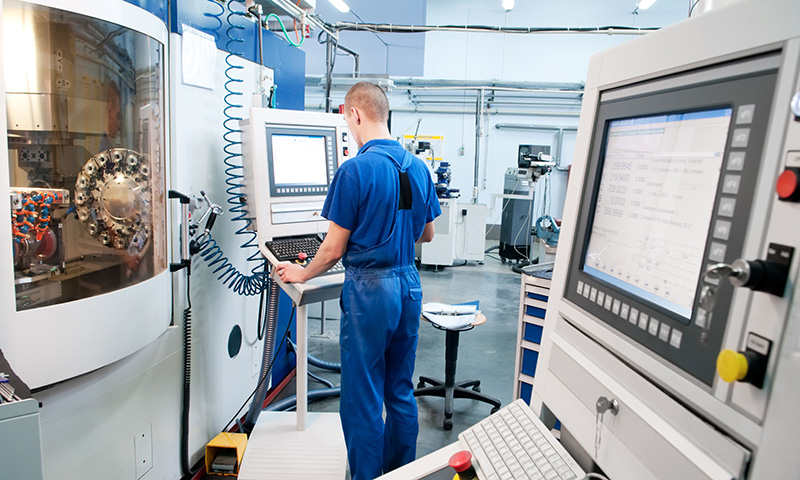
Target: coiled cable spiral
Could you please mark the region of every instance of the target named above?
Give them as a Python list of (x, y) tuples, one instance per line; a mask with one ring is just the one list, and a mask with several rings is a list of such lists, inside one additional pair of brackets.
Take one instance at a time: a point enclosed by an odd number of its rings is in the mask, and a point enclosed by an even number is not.
[[(257, 245), (257, 234), (251, 227), (244, 190), (243, 171), (239, 122), (243, 119), (235, 113), (244, 106), (236, 100), (244, 94), (235, 87), (243, 82), (242, 78), (237, 78), (236, 73), (245, 67), (234, 62), (234, 58), (243, 56), (240, 46), (245, 41), (240, 34), (245, 27), (234, 19), (247, 16), (243, 0), (231, 0), (216, 17), (222, 15), (227, 8), (226, 49), (228, 53), (225, 59), (226, 67), (224, 72), (226, 77), (223, 113), (225, 117), (223, 125), (225, 131), (223, 135), (224, 144), (223, 148), (226, 179), (225, 178), (228, 209), (233, 215), (231, 221), (242, 225), (235, 231), (235, 235), (242, 235), (246, 238), (239, 248), (247, 250), (255, 250), (247, 258), (247, 262), (254, 265), (247, 274), (241, 271), (231, 263), (210, 233), (204, 233), (194, 240), (196, 249), (203, 259), (223, 283), (237, 294), (249, 296), (260, 294), (267, 286), (268, 273), (265, 267), (266, 259), (261, 255)], [(207, 12), (206, 16), (216, 16)], [(237, 4), (240, 8), (234, 9)]]

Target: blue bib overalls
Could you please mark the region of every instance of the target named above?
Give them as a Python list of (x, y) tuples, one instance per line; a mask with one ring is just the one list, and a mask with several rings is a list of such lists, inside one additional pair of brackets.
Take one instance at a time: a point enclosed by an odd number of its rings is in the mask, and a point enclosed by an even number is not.
[[(346, 253), (343, 260), (346, 270), (340, 304), (342, 312), (340, 340), (342, 369), (340, 415), (347, 446), (352, 480), (369, 480), (414, 460), (419, 427), (412, 375), (414, 369), (422, 295), (419, 276), (414, 263), (414, 235), (412, 231), (411, 210), (398, 208), (391, 231), (385, 241), (369, 249)], [(400, 175), (412, 163), (407, 152), (401, 165), (388, 155)], [(385, 424), (382, 416), (384, 406), (386, 410)]]

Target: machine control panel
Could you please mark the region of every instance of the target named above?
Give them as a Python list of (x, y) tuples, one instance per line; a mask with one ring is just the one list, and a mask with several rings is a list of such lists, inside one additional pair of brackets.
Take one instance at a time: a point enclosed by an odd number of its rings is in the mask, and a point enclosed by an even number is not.
[[(753, 62), (750, 73), (734, 78), (720, 76), (719, 80), (660, 90), (644, 97), (617, 91), (601, 97), (580, 216), (589, 219), (578, 227), (572, 257), (566, 298), (597, 318), (710, 387), (717, 377), (715, 363), (726, 331), (734, 288), (717, 276), (704, 274), (718, 264), (728, 264), (741, 255), (755, 193), (776, 79), (775, 61)], [(760, 290), (777, 291), (781, 285), (761, 285), (762, 272), (773, 264), (756, 261), (739, 265), (743, 271), (749, 269), (748, 286), (758, 284)], [(714, 78), (713, 68), (707, 75)]]

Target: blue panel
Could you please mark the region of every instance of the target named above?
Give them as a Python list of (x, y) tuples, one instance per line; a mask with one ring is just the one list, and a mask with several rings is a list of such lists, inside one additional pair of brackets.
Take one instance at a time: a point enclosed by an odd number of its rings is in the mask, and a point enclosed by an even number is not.
[[(296, 366), (296, 360), (294, 355), (287, 352), (287, 348), (285, 342), (279, 346), (277, 342), (281, 342), (292, 312), (292, 302), (290, 297), (281, 291), (279, 303), (278, 318), (278, 325), (276, 330), (276, 355), (274, 364), (272, 370), (272, 384), (275, 385), (281, 382)], [(292, 324), (289, 335), (291, 339), (296, 339), (296, 311), (294, 316), (292, 316)]]
[(526, 306), (526, 314), (539, 318), (545, 318), (546, 311), (547, 310), (536, 307), (530, 306)]
[(523, 349), (522, 362), (522, 367), (521, 371), (525, 374), (533, 377), (535, 375), (536, 365), (537, 365), (539, 352), (533, 351), (534, 350)]
[(168, 15), (167, 0), (123, 0), (129, 3), (135, 5), (151, 13), (160, 19), (166, 24), (168, 20)]
[(520, 388), (520, 398), (524, 400), (529, 406), (530, 404), (532, 393), (532, 385), (521, 381)]
[(524, 332), (523, 336), (525, 340), (538, 344), (541, 343), (543, 327), (537, 325), (529, 324), (525, 324)]
[(290, 46), (283, 37), (270, 32), (265, 31), (263, 37), (264, 64), (275, 70), (275, 82), (277, 86), (276, 97), (276, 107), (281, 109), (304, 110), (305, 104), (305, 52), (298, 48)]
[[(182, 34), (182, 25), (186, 25), (214, 36), (219, 50), (227, 51), (226, 46), (230, 39), (228, 35), (235, 40), (243, 40), (243, 42), (232, 42), (231, 44), (235, 50), (249, 60), (255, 62), (258, 54), (257, 47), (255, 40), (256, 35), (255, 22), (240, 15), (230, 13), (226, 7), (213, 0), (171, 0), (170, 32)], [(243, 3), (233, 1), (230, 5), (234, 12), (244, 13)]]
[(544, 295), (536, 294), (537, 293), (528, 292), (527, 295), (530, 298), (545, 302), (547, 302), (549, 297)]
[[(211, 35), (216, 39), (217, 48), (225, 52), (233, 51), (251, 62), (258, 63), (257, 29), (255, 21), (238, 14), (234, 14), (214, 0), (170, 0), (172, 12), (170, 28), (171, 32), (182, 34), (182, 25), (187, 25)], [(302, 50), (287, 43), (283, 36), (264, 30), (262, 34), (263, 40), (264, 65), (275, 70), (275, 82), (277, 86), (276, 101), (277, 108), (299, 110), (304, 110), (305, 82), (305, 54)], [(233, 1), (229, 3), (234, 12), (244, 13), (243, 2)], [(242, 59), (232, 59), (230, 63), (241, 64)]]

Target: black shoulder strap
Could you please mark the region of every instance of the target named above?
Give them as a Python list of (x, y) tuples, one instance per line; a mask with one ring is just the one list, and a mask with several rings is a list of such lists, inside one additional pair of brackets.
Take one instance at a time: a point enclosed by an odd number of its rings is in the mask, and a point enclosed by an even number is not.
[(412, 191), (410, 181), (407, 172), (398, 170), (399, 188), (399, 201), (398, 210), (409, 210), (412, 206)]
[[(406, 156), (410, 156), (410, 153), (404, 151), (404, 156), (402, 164), (398, 164), (397, 160), (383, 150), (380, 150), (376, 152), (390, 160), (397, 169), (398, 173), (399, 199), (398, 210), (410, 210), (412, 206), (412, 192), (410, 180), (406, 171), (404, 169), (410, 164), (406, 160)], [(359, 153), (365, 153), (363, 151)]]

